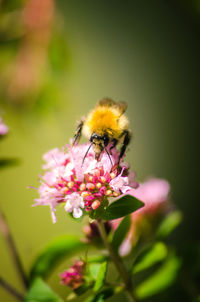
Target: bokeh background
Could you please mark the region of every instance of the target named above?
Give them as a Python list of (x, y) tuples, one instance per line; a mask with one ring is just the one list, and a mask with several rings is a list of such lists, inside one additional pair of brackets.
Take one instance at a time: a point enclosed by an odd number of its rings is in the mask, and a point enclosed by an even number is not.
[[(11, 228), (25, 268), (27, 271), (39, 249), (57, 235), (66, 233), (81, 234), (81, 224), (70, 220), (62, 211), (58, 212), (58, 223), (52, 224), (48, 207), (31, 207), (34, 199), (38, 196), (36, 191), (27, 189), (28, 185), (38, 186), (38, 176), (42, 170), (42, 155), (48, 150), (65, 145), (74, 134), (77, 120), (91, 109), (100, 98), (107, 96), (117, 100), (125, 100), (128, 104), (127, 112), (134, 136), (127, 154), (128, 161), (137, 173), (137, 180), (144, 181), (149, 175), (167, 179), (171, 185), (171, 197), (176, 205), (183, 213), (183, 222), (168, 241), (175, 244), (189, 271), (193, 265), (199, 250), (199, 188), (197, 168), (198, 137), (197, 130), (197, 106), (200, 94), (200, 4), (198, 0), (184, 1), (146, 1), (109, 1), (27, 0), (0, 0), (0, 113), (10, 130), (9, 135), (1, 141), (0, 152), (1, 158), (19, 158), (19, 165), (0, 170), (0, 202)], [(14, 269), (4, 239), (0, 235), (0, 260), (1, 274), (15, 286), (22, 289)], [(147, 301), (176, 301), (177, 297), (182, 301), (188, 301), (187, 289), (178, 284)], [(59, 284), (58, 272), (67, 264), (63, 264), (49, 281), (50, 285), (65, 298), (67, 290)], [(0, 288), (0, 301), (16, 301)], [(188, 281), (188, 292), (194, 292), (192, 282)]]

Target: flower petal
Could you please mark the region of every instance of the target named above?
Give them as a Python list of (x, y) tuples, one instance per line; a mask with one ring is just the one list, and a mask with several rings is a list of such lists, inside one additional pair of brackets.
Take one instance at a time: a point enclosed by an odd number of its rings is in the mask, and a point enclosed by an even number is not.
[(74, 208), (73, 210), (73, 214), (74, 218), (80, 218), (81, 217), (83, 213), (81, 209), (79, 208)]
[(64, 208), (65, 208), (66, 211), (70, 213), (71, 211), (72, 213), (73, 207), (68, 199), (67, 201)]

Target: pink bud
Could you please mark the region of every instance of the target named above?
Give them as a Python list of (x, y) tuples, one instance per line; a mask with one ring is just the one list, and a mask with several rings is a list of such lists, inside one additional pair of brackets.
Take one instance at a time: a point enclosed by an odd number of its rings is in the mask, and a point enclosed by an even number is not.
[(106, 182), (106, 178), (103, 176), (101, 176), (100, 179), (102, 183), (105, 183)]
[(89, 176), (88, 179), (90, 182), (93, 182), (93, 177), (91, 176)]
[(67, 184), (69, 188), (72, 188), (74, 186), (74, 182), (70, 181), (71, 182), (67, 182), (69, 183)]
[(94, 196), (92, 195), (89, 195), (85, 196), (84, 200), (86, 201), (90, 201), (94, 200)]
[(110, 174), (111, 179), (115, 178), (116, 176), (117, 175), (113, 172), (111, 173)]
[(91, 206), (93, 210), (96, 210), (100, 205), (100, 201), (99, 200), (95, 200), (92, 204)]
[(81, 191), (84, 191), (86, 189), (86, 185), (83, 183), (82, 183), (79, 188), (80, 188)]
[(85, 191), (81, 193), (81, 196), (84, 198), (90, 194), (86, 191)]
[(97, 168), (94, 172), (94, 175), (98, 177), (100, 176), (100, 172)]
[(106, 191), (106, 187), (104, 186), (102, 186), (99, 190), (99, 192), (103, 195), (104, 195)]
[(113, 193), (112, 192), (111, 190), (107, 190), (105, 194), (105, 195), (109, 196)]
[(102, 186), (102, 185), (99, 181), (96, 185), (96, 186), (99, 190)]
[(95, 189), (95, 185), (92, 183), (87, 183), (86, 188), (89, 190), (94, 190)]

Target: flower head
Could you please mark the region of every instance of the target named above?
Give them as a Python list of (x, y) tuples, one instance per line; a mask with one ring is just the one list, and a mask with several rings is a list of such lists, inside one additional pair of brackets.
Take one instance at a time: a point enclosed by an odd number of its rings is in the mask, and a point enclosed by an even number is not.
[(112, 154), (110, 155), (111, 161), (106, 153), (103, 153), (99, 161), (96, 160), (94, 150), (89, 151), (83, 163), (84, 156), (88, 148), (89, 144), (82, 144), (84, 145), (71, 146), (67, 146), (67, 153), (65, 150), (53, 149), (44, 155), (45, 164), (43, 167), (45, 171), (44, 175), (40, 177), (41, 184), (38, 190), (41, 197), (35, 200), (36, 205), (49, 205), (51, 210), (54, 223), (56, 221), (55, 212), (57, 205), (62, 203), (65, 204), (65, 210), (73, 215), (74, 218), (78, 218), (87, 213), (89, 214), (98, 209), (104, 202), (109, 200), (109, 198), (119, 196), (128, 191), (137, 187), (137, 184), (134, 180), (134, 174), (129, 172), (129, 166), (123, 162), (118, 166), (119, 151), (115, 148), (112, 149)]
[(72, 288), (72, 289), (76, 289), (82, 285), (84, 280), (83, 276), (85, 264), (83, 261), (79, 260), (80, 261), (76, 261), (74, 265), (72, 266), (67, 270), (62, 273), (61, 274), (61, 281), (63, 285), (66, 285)]

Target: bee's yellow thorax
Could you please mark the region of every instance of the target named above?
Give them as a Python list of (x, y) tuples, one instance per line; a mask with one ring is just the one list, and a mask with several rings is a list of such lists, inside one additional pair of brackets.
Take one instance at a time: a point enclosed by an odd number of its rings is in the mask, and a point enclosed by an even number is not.
[(121, 114), (120, 113), (116, 108), (113, 108), (105, 106), (99, 106), (93, 111), (89, 114), (87, 119), (86, 122), (86, 126), (91, 132), (99, 133), (97, 134), (101, 135), (105, 134), (105, 131), (109, 133), (111, 135), (118, 136), (120, 132), (119, 126), (118, 122)]

